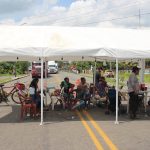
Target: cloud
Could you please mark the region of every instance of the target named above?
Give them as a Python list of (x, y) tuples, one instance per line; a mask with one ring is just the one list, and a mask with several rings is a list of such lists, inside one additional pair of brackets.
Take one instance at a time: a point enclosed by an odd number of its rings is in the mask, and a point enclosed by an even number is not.
[(24, 23), (28, 25), (52, 25), (55, 21), (57, 19), (61, 19), (63, 15), (64, 16), (66, 13), (66, 8), (64, 7), (60, 7), (54, 6), (56, 7), (52, 7), (51, 11), (46, 12), (42, 12), (42, 15), (41, 13), (35, 16), (27, 17), (23, 18), (22, 21), (21, 20), (19, 24), (24, 24)]
[(3, 14), (9, 13), (13, 13), (19, 11), (27, 10), (28, 9), (34, 4), (35, 0), (0, 0), (0, 12), (1, 16)]
[(46, 2), (51, 4), (55, 4), (59, 1), (57, 0), (45, 0)]
[[(75, 1), (68, 7), (57, 6), (58, 0), (44, 0), (43, 5), (37, 9), (36, 10), (36, 14), (34, 11), (34, 14), (29, 17), (25, 17), (18, 23), (20, 24), (37, 25), (47, 25), (68, 26), (91, 26), (112, 27), (126, 27), (135, 28), (139, 27), (139, 9), (140, 7), (142, 16), (141, 14), (140, 22), (143, 27), (147, 27), (150, 26), (150, 15), (144, 15), (144, 14), (149, 12), (150, 14), (149, 6), (150, 8), (150, 0), (141, 0), (140, 2), (137, 0), (122, 0), (124, 1), (116, 0), (111, 1), (109, 0), (77, 0)], [(29, 0), (30, 2), (34, 0)]]
[(0, 23), (2, 25), (16, 25), (16, 22), (12, 19), (6, 19), (2, 21)]

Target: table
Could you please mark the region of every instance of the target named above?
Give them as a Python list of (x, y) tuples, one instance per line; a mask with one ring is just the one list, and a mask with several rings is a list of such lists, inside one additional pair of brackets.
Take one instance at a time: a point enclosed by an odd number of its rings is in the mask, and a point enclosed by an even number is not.
[[(139, 94), (144, 94), (144, 111), (146, 116), (147, 110), (147, 105), (148, 99), (147, 101), (148, 97), (148, 93), (150, 93), (150, 90), (146, 90), (144, 91), (140, 91)], [(129, 98), (126, 99), (125, 96), (128, 95), (128, 91), (126, 90), (122, 90), (120, 91), (119, 91), (123, 97), (123, 98), (127, 100), (127, 113), (129, 113)]]
[(129, 113), (129, 98), (128, 91), (123, 89), (124, 90), (121, 90), (119, 91), (120, 95), (124, 100), (125, 101), (127, 101), (127, 113)]
[(148, 100), (147, 102), (148, 94), (149, 92), (150, 94), (150, 90), (146, 90), (144, 91), (140, 91), (139, 94), (144, 94), (144, 107), (145, 111), (144, 109), (145, 115), (146, 117), (147, 115), (147, 104)]

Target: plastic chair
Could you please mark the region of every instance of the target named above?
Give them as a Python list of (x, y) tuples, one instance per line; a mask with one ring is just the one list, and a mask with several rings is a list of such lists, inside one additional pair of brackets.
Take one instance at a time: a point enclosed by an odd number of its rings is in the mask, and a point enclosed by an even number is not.
[(30, 97), (25, 96), (18, 92), (18, 96), (21, 102), (21, 111), (20, 118), (22, 121), (24, 117), (27, 116), (28, 112), (30, 115), (30, 116), (35, 118), (37, 113), (36, 109), (36, 105), (32, 100)]
[[(60, 89), (55, 89), (53, 93), (49, 93), (49, 94), (51, 101), (50, 105), (52, 105), (52, 110), (54, 110), (56, 104), (57, 105), (59, 103), (64, 106), (62, 107), (65, 108), (65, 106), (62, 94), (62, 90)], [(56, 103), (54, 103), (54, 100), (56, 100)]]
[(70, 110), (77, 104), (78, 100), (76, 97), (76, 90), (74, 90), (74, 86), (70, 88), (68, 93), (64, 93), (66, 92), (62, 93), (65, 105), (65, 108), (70, 109)]

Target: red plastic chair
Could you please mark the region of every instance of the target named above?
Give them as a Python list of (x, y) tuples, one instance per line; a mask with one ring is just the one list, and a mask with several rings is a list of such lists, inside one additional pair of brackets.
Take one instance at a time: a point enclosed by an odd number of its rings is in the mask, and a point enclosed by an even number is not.
[(32, 100), (30, 97), (25, 96), (18, 92), (18, 95), (21, 102), (21, 112), (20, 119), (23, 120), (24, 118), (25, 117), (26, 117), (29, 112), (30, 116), (35, 118), (37, 113), (36, 106), (36, 105)]

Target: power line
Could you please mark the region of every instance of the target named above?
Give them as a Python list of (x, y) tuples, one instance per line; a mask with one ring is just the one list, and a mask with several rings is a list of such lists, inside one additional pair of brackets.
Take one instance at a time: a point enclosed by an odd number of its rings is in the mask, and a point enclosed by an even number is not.
[[(77, 15), (73, 18), (71, 16), (70, 18), (72, 18), (72, 19), (69, 19), (69, 17), (68, 18), (66, 18), (61, 21), (61, 19), (58, 19), (56, 21), (54, 20), (55, 22), (53, 24), (62, 24), (62, 23), (68, 23), (68, 20), (70, 22), (71, 20), (74, 20), (77, 19), (75, 17), (79, 17)], [(92, 16), (95, 16), (96, 14), (93, 14), (93, 15), (90, 14), (91, 15), (87, 14), (81, 17), (86, 17), (86, 16), (91, 18)], [(102, 12), (100, 14), (109, 13), (110, 11)], [(125, 7), (133, 6), (133, 5), (124, 6)], [(113, 11), (113, 10), (110, 10)], [(135, 4), (134, 4), (135, 5)], [(95, 13), (95, 12), (94, 13)], [(80, 14), (81, 15), (81, 14)], [(58, 20), (58, 21), (57, 21)], [(48, 21), (49, 22), (49, 21)]]
[[(97, 21), (89, 23), (83, 24), (78, 24), (81, 25), (87, 25), (92, 24), (105, 22), (112, 21), (125, 19), (135, 17), (139, 17), (139, 14), (137, 14), (133, 15), (124, 17), (114, 18), (107, 20)], [(140, 14), (140, 16), (146, 15), (150, 15), (150, 12), (146, 13)]]
[[(119, 8), (119, 9), (127, 7), (125, 8), (127, 8), (131, 6), (134, 6), (140, 4), (138, 3), (142, 3), (146, 1), (140, 1), (140, 2), (136, 0), (136, 1), (133, 2), (127, 5), (122, 5), (115, 7), (111, 7), (113, 8), (106, 10), (108, 9), (103, 9), (107, 11), (101, 11), (100, 9), (101, 13), (100, 11), (101, 14), (106, 13), (113, 11), (115, 11), (113, 10)], [(54, 20), (56, 24), (57, 21), (71, 20), (71, 18), (74, 19), (74, 17), (77, 17), (77, 15), (72, 15), (70, 16), (65, 18), (61, 17), (62, 18), (52, 20), (53, 22)], [(82, 13), (78, 13), (78, 14), (86, 16), (87, 15), (89, 15), (89, 13), (94, 15), (96, 13), (92, 11), (94, 10)], [(50, 16), (50, 14), (48, 14), (44, 16), (43, 15), (30, 17), (30, 19), (33, 19), (37, 17), (39, 18), (40, 17), (44, 17), (48, 16), (46, 17)], [(85, 7), (80, 8), (76, 9), (73, 9), (72, 12), (76, 12), (77, 9), (78, 11), (83, 9), (86, 8), (87, 8), (87, 6)], [(51, 15), (51, 16), (55, 17), (57, 15)]]
[[(104, 11), (99, 11), (100, 14), (103, 14), (108, 13), (114, 11), (118, 8), (120, 9), (123, 8), (125, 9), (126, 8), (137, 5), (142, 2), (137, 1), (139, 2), (135, 1), (134, 3), (131, 3), (127, 5), (122, 5), (124, 6), (121, 5), (117, 7), (112, 7), (111, 9)], [(79, 15), (72, 15), (74, 16), (70, 16), (65, 18), (60, 18), (53, 21), (57, 21), (55, 22), (56, 24), (58, 19), (58, 22), (62, 20), (62, 21), (67, 20), (73, 20), (75, 16), (76, 17)], [(93, 9), (92, 11), (85, 12), (83, 13), (79, 13), (80, 15), (89, 16), (88, 12), (89, 14), (90, 12), (90, 16), (92, 16), (96, 15), (95, 10), (93, 13)], [(121, 6), (123, 7), (120, 7)], [(91, 15), (92, 14), (94, 15)]]
[[(79, 26), (83, 25), (87, 25), (99, 23), (111, 21), (120, 20), (134, 17), (139, 17), (139, 15), (139, 14), (138, 14), (133, 15), (124, 17), (113, 18), (111, 19), (98, 21), (86, 23), (82, 24), (78, 24)], [(150, 15), (150, 12), (146, 13), (144, 13), (140, 14), (141, 15), (140, 16), (149, 15)]]

